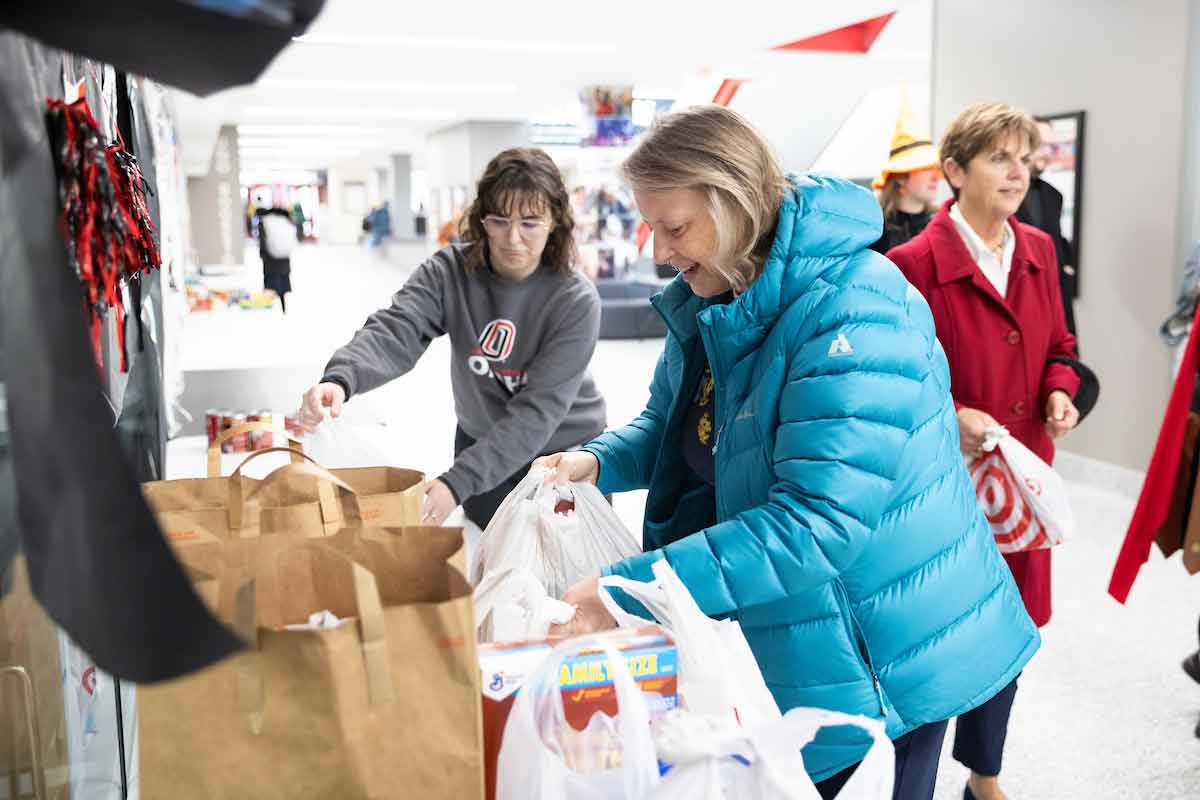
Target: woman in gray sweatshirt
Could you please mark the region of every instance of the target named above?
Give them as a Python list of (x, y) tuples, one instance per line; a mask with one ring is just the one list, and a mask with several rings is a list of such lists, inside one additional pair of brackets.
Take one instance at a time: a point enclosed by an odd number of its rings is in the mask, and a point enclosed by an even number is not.
[(448, 333), (453, 348), (452, 385), (458, 425), (453, 466), (426, 486), (425, 519), (438, 525), (461, 503), (471, 521), (485, 529), (499, 505), (538, 456), (573, 448), (604, 431), (606, 407), (587, 370), (600, 330), (600, 301), (593, 283), (574, 269), (573, 220), (568, 194), (557, 166), (543, 150), (522, 148), (501, 152), (488, 164), (461, 227), (462, 243), (443, 248), (421, 265), (392, 299), (391, 306), (372, 314), (350, 342), (332, 356), (319, 383), (304, 393), (300, 422), (309, 432), (322, 422), (324, 408), (337, 418), (345, 401), (409, 372), (434, 338)]

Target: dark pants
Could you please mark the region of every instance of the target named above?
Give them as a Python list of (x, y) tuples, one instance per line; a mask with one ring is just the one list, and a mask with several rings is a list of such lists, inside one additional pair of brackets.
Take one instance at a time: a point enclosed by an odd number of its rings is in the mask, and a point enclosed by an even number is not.
[[(532, 461), (492, 489), (462, 500), (465, 515), (482, 530), (487, 527), (500, 505), (529, 471)], [(474, 444), (474, 440), (459, 427), (456, 429), (454, 450), (456, 457), (464, 450)]]
[[(501, 504), (527, 474), (532, 465), (531, 461), (492, 489), (466, 499), (462, 503), (466, 516), (482, 530), (486, 529)], [(455, 437), (455, 456), (476, 442), (458, 426)], [(611, 506), (612, 500), (611, 495), (604, 496)]]
[(957, 718), (953, 757), (978, 775), (991, 777), (998, 776), (1000, 772), (1009, 719), (1017, 688), (1016, 678), (986, 703)]
[[(894, 740), (895, 758), (895, 780), (893, 794), (893, 800), (932, 800), (943, 741), (949, 721), (944, 720), (922, 726)], [(859, 765), (854, 765), (815, 785), (822, 800), (833, 800)]]

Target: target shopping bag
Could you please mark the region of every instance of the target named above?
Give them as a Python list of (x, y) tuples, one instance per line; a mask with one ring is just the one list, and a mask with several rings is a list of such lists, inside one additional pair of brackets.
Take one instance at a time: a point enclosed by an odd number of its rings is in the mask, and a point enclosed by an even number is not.
[(1061, 477), (1048, 465), (1001, 427), (987, 431), (983, 447), (984, 453), (970, 463), (969, 469), (979, 503), (992, 528), (997, 545), (1003, 554), (1048, 548), (1057, 545), (1074, 534), (1074, 519)]

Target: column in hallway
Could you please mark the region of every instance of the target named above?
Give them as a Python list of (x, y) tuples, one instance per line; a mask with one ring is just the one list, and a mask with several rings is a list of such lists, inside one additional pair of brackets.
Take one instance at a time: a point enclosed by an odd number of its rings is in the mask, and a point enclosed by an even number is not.
[(241, 265), (243, 261), (243, 244), (245, 237), (245, 210), (241, 195), (239, 175), (238, 134), (236, 126), (226, 125), (221, 127), (206, 176), (188, 178), (188, 194), (192, 239), (198, 265)]
[(412, 208), (412, 158), (410, 154), (391, 154), (392, 187), (391, 204), (393, 223), (393, 235), (398, 239), (405, 240), (415, 238), (414, 214)]

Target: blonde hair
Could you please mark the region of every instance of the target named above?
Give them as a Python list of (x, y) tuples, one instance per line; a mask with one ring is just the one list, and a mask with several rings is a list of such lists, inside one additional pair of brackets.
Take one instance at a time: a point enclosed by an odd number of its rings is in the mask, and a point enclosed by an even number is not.
[(712, 105), (695, 107), (666, 116), (655, 125), (621, 167), (622, 178), (637, 191), (656, 192), (690, 188), (705, 194), (717, 235), (717, 251), (713, 266), (725, 277), (736, 292), (743, 292), (758, 276), (771, 246), (778, 213), (788, 182), (770, 146), (744, 117), (726, 108)]
[[(961, 111), (951, 122), (941, 140), (939, 157), (942, 163), (951, 158), (965, 170), (970, 161), (989, 148), (1011, 137), (1023, 138), (1034, 152), (1041, 146), (1041, 135), (1033, 118), (1026, 111), (1001, 103), (989, 103), (985, 102), (971, 105)], [(954, 196), (958, 198), (958, 189), (951, 185)]]

